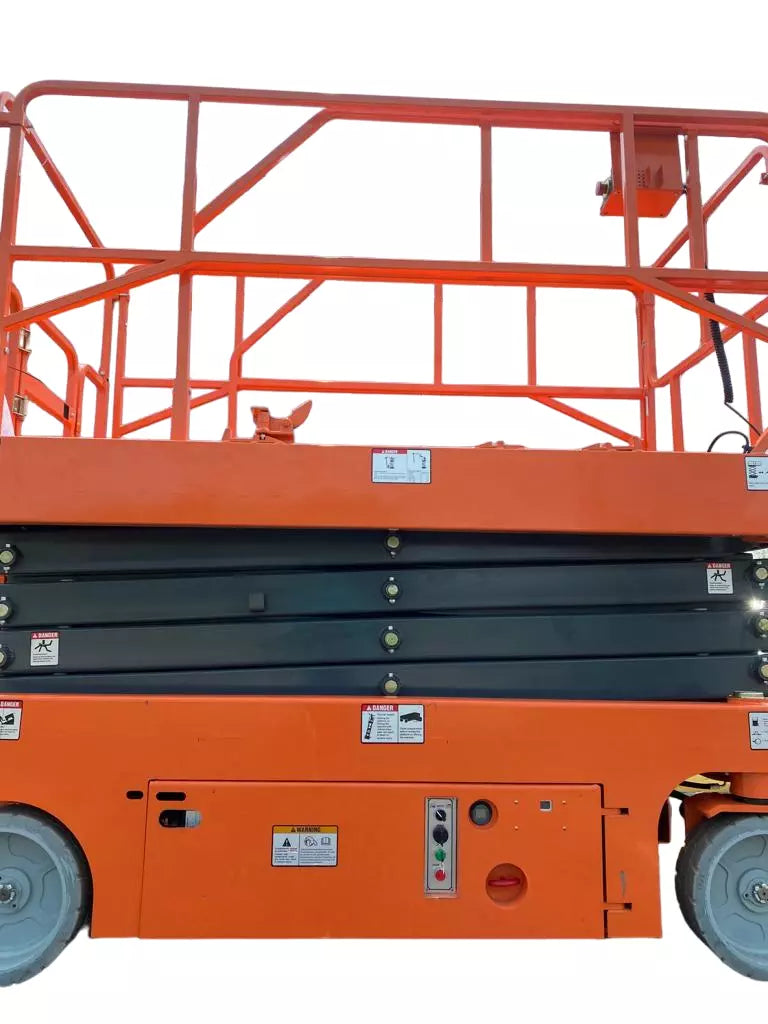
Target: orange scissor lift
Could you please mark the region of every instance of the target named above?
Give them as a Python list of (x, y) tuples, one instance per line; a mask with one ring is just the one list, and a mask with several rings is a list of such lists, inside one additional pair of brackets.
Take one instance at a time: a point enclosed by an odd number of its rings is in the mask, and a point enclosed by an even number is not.
[[(93, 937), (627, 937), (660, 935), (658, 844), (669, 838), (669, 796), (680, 796), (688, 837), (678, 865), (678, 895), (690, 927), (729, 965), (755, 978), (768, 979), (768, 626), (762, 600), (768, 569), (758, 553), (768, 537), (768, 433), (762, 426), (757, 342), (768, 341), (768, 272), (708, 268), (708, 218), (768, 157), (768, 115), (756, 113), (352, 96), (184, 87), (46, 82), (0, 97), (0, 130), (8, 146), (0, 237), (2, 523), (0, 532), (0, 985), (24, 980), (50, 963), (86, 921)], [(470, 262), (201, 251), (196, 235), (325, 126), (339, 120), (475, 126), (480, 149), (479, 258)], [(32, 101), (51, 96), (176, 102), (187, 114), (180, 243), (173, 251), (105, 246), (29, 120)], [(293, 443), (308, 406), (281, 420), (256, 407), (254, 438), (237, 438), (238, 396), (249, 391), (525, 398), (593, 429), (602, 442), (581, 450), (536, 450), (498, 443), (465, 448), (321, 446)], [(604, 215), (623, 218), (624, 260), (616, 266), (513, 263), (494, 260), (492, 141), (501, 128), (603, 133), (613, 171), (598, 187)], [(243, 357), (260, 339), (329, 281), (410, 283), (430, 290), (434, 308), (433, 377), (427, 382), (280, 379), (244, 376)], [(637, 304), (637, 383), (629, 387), (549, 385), (537, 373), (537, 294), (553, 289), (622, 290)], [(482, 285), (524, 290), (528, 376), (520, 383), (449, 384), (443, 370), (444, 290)], [(199, 118), (207, 103), (309, 107), (308, 120), (204, 206), (196, 195)], [(741, 338), (745, 385), (743, 453), (685, 451), (681, 380), (708, 356), (732, 404), (727, 342)], [(166, 378), (126, 375), (129, 313), (133, 293), (162, 278), (178, 278), (176, 373)], [(190, 369), (193, 282), (204, 275), (233, 280), (235, 335), (226, 378), (196, 380)], [(83, 234), (82, 246), (19, 244), (16, 230), (24, 163), (37, 160)], [(13, 275), (51, 263), (100, 266), (104, 280), (27, 306)], [(656, 299), (687, 309), (702, 331), (699, 346), (663, 374), (656, 368)], [(700, 139), (744, 139), (746, 158), (708, 199), (701, 194)], [(250, 334), (245, 327), (245, 287), (250, 278), (296, 279), (296, 293)], [(89, 304), (102, 312), (99, 366), (86, 365), (54, 317)], [(687, 209), (685, 227), (653, 264), (640, 259), (640, 218), (665, 216), (678, 203)], [(216, 401), (227, 406), (227, 430), (216, 443), (188, 439), (192, 411)], [(31, 359), (30, 329), (41, 332), (65, 355), (63, 394)], [(591, 398), (636, 403), (638, 428), (629, 431), (578, 407)], [(131, 388), (170, 394), (168, 406), (126, 423), (122, 402)], [(24, 436), (25, 417), (36, 406), (59, 423), (61, 436)], [(668, 395), (673, 450), (657, 449), (657, 399)], [(138, 440), (131, 433), (169, 422), (169, 440)], [(93, 437), (83, 437), (85, 392), (95, 392)], [(755, 297), (745, 312), (733, 309), (733, 294)], [(669, 265), (687, 247), (687, 267)]]

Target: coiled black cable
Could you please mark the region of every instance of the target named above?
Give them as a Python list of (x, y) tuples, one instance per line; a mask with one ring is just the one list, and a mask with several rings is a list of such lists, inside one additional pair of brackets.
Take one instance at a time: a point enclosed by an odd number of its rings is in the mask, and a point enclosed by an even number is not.
[[(734, 395), (732, 380), (728, 361), (719, 321), (708, 318), (709, 331), (718, 365), (722, 382), (724, 402), (725, 406), (745, 423), (746, 423), (755, 434), (761, 433), (743, 414), (733, 407)], [(712, 451), (714, 445), (719, 439), (727, 434), (740, 432), (727, 431), (720, 434), (714, 439), (707, 450)], [(715, 303), (714, 293), (704, 293), (704, 298), (711, 303)], [(747, 454), (751, 449), (749, 439), (745, 438), (746, 443), (743, 450)]]
[[(713, 319), (708, 319), (709, 330), (722, 380), (724, 401), (728, 407), (734, 402), (734, 395), (732, 381), (727, 356), (719, 322)], [(704, 297), (709, 303), (715, 304), (714, 293), (704, 293)]]

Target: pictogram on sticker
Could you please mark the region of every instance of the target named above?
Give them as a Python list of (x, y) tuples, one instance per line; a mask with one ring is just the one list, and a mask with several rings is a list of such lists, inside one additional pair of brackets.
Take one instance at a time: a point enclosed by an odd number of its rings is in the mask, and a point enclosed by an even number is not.
[(31, 633), (30, 646), (30, 667), (59, 665), (59, 650), (60, 634), (56, 631), (40, 631)]
[(431, 483), (431, 451), (427, 449), (372, 449), (372, 483), (427, 484)]
[(15, 700), (0, 700), (0, 741), (5, 740), (19, 740), (20, 736), (23, 707), (23, 701)]
[(424, 706), (419, 704), (379, 703), (366, 703), (361, 706), (361, 742), (368, 744), (403, 744), (424, 742)]
[(271, 862), (273, 867), (336, 867), (338, 860), (338, 826), (290, 825), (274, 825), (272, 829), (272, 855)]
[(706, 570), (707, 580), (707, 588), (709, 594), (733, 594), (733, 577), (732, 564), (728, 562), (712, 562), (707, 564)]

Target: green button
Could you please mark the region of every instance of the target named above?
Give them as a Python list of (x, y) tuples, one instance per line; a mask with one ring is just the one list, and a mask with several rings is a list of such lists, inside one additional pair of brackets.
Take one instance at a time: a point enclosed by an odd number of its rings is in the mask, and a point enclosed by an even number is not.
[(434, 851), (434, 856), (435, 860), (441, 862), (445, 860), (446, 856), (446, 852), (443, 848), (439, 848)]

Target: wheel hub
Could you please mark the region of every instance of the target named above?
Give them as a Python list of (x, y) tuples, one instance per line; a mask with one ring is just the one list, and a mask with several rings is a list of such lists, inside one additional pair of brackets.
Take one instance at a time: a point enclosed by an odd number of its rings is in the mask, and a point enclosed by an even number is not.
[(742, 905), (753, 914), (768, 914), (768, 874), (765, 867), (754, 865), (751, 869), (744, 872), (738, 880), (738, 894)]
[(19, 911), (27, 904), (32, 888), (32, 884), (28, 875), (19, 868), (0, 865), (0, 918)]

